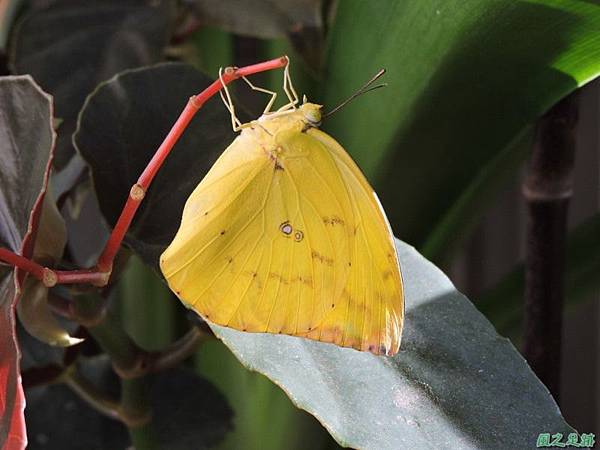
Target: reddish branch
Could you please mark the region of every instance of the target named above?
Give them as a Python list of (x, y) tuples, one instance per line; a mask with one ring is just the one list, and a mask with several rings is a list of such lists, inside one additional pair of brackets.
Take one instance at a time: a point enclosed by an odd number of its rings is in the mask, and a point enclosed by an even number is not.
[(270, 70), (285, 67), (289, 61), (286, 56), (265, 62), (240, 68), (226, 68), (221, 79), (215, 81), (207, 88), (196, 96), (192, 96), (172, 128), (139, 178), (136, 184), (132, 186), (129, 196), (113, 230), (95, 267), (89, 270), (65, 271), (55, 271), (33, 262), (6, 249), (0, 248), (0, 260), (22, 269), (29, 273), (49, 287), (59, 284), (87, 283), (99, 286), (107, 285), (111, 272), (114, 259), (128, 230), (138, 208), (143, 199), (148, 188), (166, 158), (196, 113), (204, 104), (208, 100), (217, 93), (227, 84), (239, 78)]

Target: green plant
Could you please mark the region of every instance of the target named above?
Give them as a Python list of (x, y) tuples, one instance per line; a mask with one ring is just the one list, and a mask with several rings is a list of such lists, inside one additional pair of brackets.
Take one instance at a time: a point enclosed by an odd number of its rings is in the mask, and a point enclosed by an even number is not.
[[(289, 53), (297, 85), (314, 100), (333, 106), (381, 67), (387, 68), (387, 89), (363, 97), (326, 121), (323, 127), (350, 151), (377, 188), (396, 233), (436, 262), (448, 261), (504, 183), (527, 155), (528, 127), (553, 104), (600, 73), (600, 5), (576, 0), (488, 1), (411, 0), (403, 2), (319, 1), (281, 2), (281, 9), (268, 8), (269, 2), (222, 2), (225, 11), (208, 1), (104, 2), (25, 2), (15, 23), (17, 7), (0, 16), (4, 35), (10, 38), (10, 72), (34, 77), (3, 77), (0, 86), (1, 150), (4, 163), (0, 171), (1, 245), (28, 256), (35, 254), (65, 269), (84, 266), (94, 259), (102, 243), (116, 219), (135, 180), (189, 98), (213, 81), (190, 65), (214, 77), (218, 66), (243, 65)], [(86, 337), (85, 343), (64, 349), (40, 344), (18, 329), (23, 358), (21, 368), (29, 402), (25, 414), (31, 430), (49, 430), (56, 421), (73, 424), (44, 437), (59, 448), (120, 448), (131, 439), (137, 448), (282, 448), (304, 448), (298, 436), (310, 436), (312, 448), (334, 446), (315, 420), (295, 409), (274, 384), (244, 368), (264, 374), (287, 392), (294, 404), (315, 416), (340, 445), (362, 448), (417, 448), (453, 442), (453, 448), (528, 446), (541, 429), (569, 432), (553, 401), (519, 356), (434, 266), (405, 244), (397, 242), (407, 289), (407, 329), (401, 353), (393, 361), (287, 337), (247, 335), (215, 326), (199, 328), (194, 318), (191, 322), (155, 272), (159, 254), (175, 233), (184, 200), (233, 137), (226, 111), (216, 98), (209, 101), (175, 148), (146, 197), (118, 255), (109, 288), (24, 289), (19, 300), (26, 327), (43, 340), (69, 344), (76, 337)], [(0, 443), (12, 449), (21, 430), (19, 411), (9, 414), (19, 394), (15, 336), (11, 332), (15, 285), (9, 268), (2, 267), (0, 307), (2, 313), (0, 366), (6, 375)], [(593, 284), (594, 257), (583, 250), (598, 248), (598, 233), (575, 234), (568, 273), (584, 282), (568, 284), (569, 292)], [(515, 300), (508, 309), (497, 307), (498, 291), (517, 299), (519, 276), (515, 274), (485, 301), (491, 318), (514, 318)], [(46, 189), (47, 166), (54, 152), (53, 172), (45, 202), (56, 205), (68, 224), (28, 215), (41, 209), (36, 200)], [(236, 95), (252, 117), (258, 109), (240, 85)], [(70, 415), (53, 414), (53, 402), (76, 404)], [(273, 72), (256, 81), (277, 90), (281, 79)], [(84, 426), (89, 442), (74, 442), (70, 430)], [(125, 425), (130, 430), (87, 409), (81, 399)], [(202, 345), (190, 361), (182, 362), (200, 340)], [(67, 324), (56, 321), (55, 312), (69, 316)], [(260, 41), (242, 37), (258, 30)], [(536, 420), (530, 419), (531, 404), (536, 405)], [(497, 411), (510, 416), (498, 424)], [(186, 62), (158, 64), (168, 58)], [(35, 83), (54, 96), (50, 99)], [(213, 332), (226, 346), (212, 339)]]

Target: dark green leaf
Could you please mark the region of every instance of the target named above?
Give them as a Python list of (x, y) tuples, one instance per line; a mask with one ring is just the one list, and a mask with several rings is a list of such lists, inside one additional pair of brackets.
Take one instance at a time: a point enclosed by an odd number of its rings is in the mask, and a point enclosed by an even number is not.
[(312, 69), (320, 68), (324, 44), (324, 35), (322, 11), (323, 5), (323, 0), (188, 0), (199, 21), (203, 24), (222, 29), (238, 35), (267, 39), (272, 38), (287, 38)]
[(354, 448), (393, 449), (447, 448), (458, 449), (503, 448), (534, 448), (540, 430), (568, 433), (572, 430), (564, 421), (554, 400), (509, 341), (499, 336), (491, 325), (462, 294), (457, 291), (445, 275), (408, 245), (396, 241), (406, 289), (406, 325), (400, 352), (394, 358), (378, 357), (368, 353), (289, 336), (245, 333), (214, 325), (210, 326), (247, 368), (264, 374), (285, 390), (295, 404), (318, 418), (340, 444)]
[[(30, 436), (28, 448), (35, 449), (87, 450), (124, 449), (128, 447), (129, 441), (127, 431), (121, 423), (103, 416), (87, 404), (68, 387), (61, 385), (32, 387), (26, 390), (27, 403), (26, 416)], [(105, 355), (93, 358), (81, 358), (77, 365), (80, 373), (91, 385), (102, 392), (115, 398), (119, 397), (119, 380), (112, 370), (110, 359)]]
[(292, 33), (300, 33), (308, 29), (320, 32), (322, 27), (321, 6), (322, 0), (188, 0), (200, 21), (205, 24), (218, 27), (236, 34), (266, 39), (284, 37)]
[(27, 406), (25, 414), (29, 431), (29, 444), (27, 448), (31, 450), (45, 450), (49, 449), (72, 450), (91, 450), (126, 449), (129, 444), (128, 434), (124, 426), (118, 422), (105, 417), (93, 409), (67, 387), (62, 384), (28, 389), (26, 393), (27, 399)]
[[(127, 71), (104, 83), (91, 95), (82, 111), (74, 143), (91, 168), (95, 188), (102, 213), (111, 225), (115, 223), (131, 188), (183, 109), (189, 97), (202, 91), (212, 80), (185, 64), (171, 63), (144, 69)], [(159, 255), (171, 241), (179, 226), (184, 203), (216, 159), (234, 138), (228, 113), (217, 95), (201, 109), (167, 159), (144, 199), (126, 239), (127, 243), (149, 264), (157, 269)]]
[[(518, 1), (510, 0), (419, 0), (366, 2), (358, 0), (338, 2), (337, 16), (329, 34), (325, 104), (330, 108), (349, 93), (341, 90), (359, 86), (381, 67), (386, 67), (388, 87), (367, 95), (333, 116), (325, 123), (326, 129), (348, 149), (376, 185), (398, 236), (421, 246), (437, 225), (443, 221), (463, 222), (463, 215), (478, 214), (479, 196), (473, 196), (470, 203), (459, 206), (461, 217), (447, 218), (446, 214), (455, 214), (455, 204), (465, 201), (463, 194), (476, 188), (482, 169), (490, 174), (484, 185), (494, 184), (493, 179), (502, 176), (506, 168), (523, 159), (523, 152), (512, 152), (510, 162), (498, 155), (534, 120), (563, 96), (597, 76), (600, 70), (600, 6), (596, 1), (560, 0)], [(456, 233), (446, 233), (443, 241), (436, 242), (436, 257), (464, 233), (459, 227)], [(497, 190), (489, 189), (488, 199)]]
[(179, 369), (162, 372), (158, 375), (153, 387), (153, 421), (159, 441), (164, 449), (172, 450), (205, 449), (211, 448), (223, 439), (224, 435), (232, 428), (233, 413), (224, 397), (211, 383), (188, 370)]
[[(32, 255), (34, 242), (32, 230), (36, 230), (46, 185), (55, 137), (52, 127), (52, 111), (51, 98), (46, 94), (28, 76), (0, 78), (0, 154), (2, 162), (0, 166), (0, 246), (28, 257)], [(13, 270), (5, 265), (0, 267), (0, 448), (22, 448), (26, 439), (23, 415), (24, 400), (19, 378), (18, 350), (15, 333), (14, 307), (17, 300)]]
[(86, 97), (98, 83), (125, 69), (149, 64), (162, 60), (164, 47), (167, 43), (171, 17), (172, 0), (159, 0), (151, 2), (140, 0), (63, 0), (34, 8), (24, 18), (13, 34), (11, 57), (15, 72), (23, 74), (28, 72), (49, 92), (54, 96), (56, 103), (56, 114), (62, 121), (55, 165), (61, 168), (66, 165), (73, 154), (71, 136), (75, 129), (77, 115)]

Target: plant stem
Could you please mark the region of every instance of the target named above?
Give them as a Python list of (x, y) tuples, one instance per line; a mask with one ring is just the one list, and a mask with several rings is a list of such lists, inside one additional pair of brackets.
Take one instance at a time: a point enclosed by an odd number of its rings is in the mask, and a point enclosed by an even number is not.
[(156, 372), (177, 366), (180, 363), (193, 354), (200, 342), (210, 336), (193, 326), (183, 337), (173, 343), (163, 351), (149, 353), (144, 364), (144, 369), (149, 373)]
[(105, 311), (104, 300), (99, 295), (87, 294), (78, 297), (73, 305), (75, 317), (82, 325), (86, 326), (89, 332), (103, 349), (111, 358), (114, 369), (122, 378), (131, 378), (138, 375), (140, 363), (143, 359), (142, 350), (138, 347), (124, 330), (116, 317), (111, 313)]
[(526, 235), (525, 310), (525, 332), (524, 355), (534, 371), (558, 401), (560, 386), (560, 379), (562, 311), (564, 299), (564, 276), (568, 202), (572, 194), (572, 175), (575, 147), (575, 127), (577, 120), (577, 92), (562, 100), (550, 109), (538, 122), (535, 141), (526, 178), (523, 184), (523, 193), (527, 202), (528, 212)]
[(118, 420), (127, 421), (122, 415), (119, 408), (119, 404), (116, 400), (109, 397), (104, 393), (100, 391), (91, 383), (77, 372), (76, 367), (65, 370), (62, 380), (69, 387), (82, 399), (95, 409), (105, 415), (113, 419)]

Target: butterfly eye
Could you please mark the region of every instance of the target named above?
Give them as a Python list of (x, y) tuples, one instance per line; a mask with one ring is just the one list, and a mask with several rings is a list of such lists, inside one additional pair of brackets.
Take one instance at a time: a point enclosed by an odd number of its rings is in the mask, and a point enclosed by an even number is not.
[(303, 238), (303, 232), (301, 231), (296, 231), (294, 235), (294, 238), (296, 242), (300, 242)]
[(289, 236), (292, 232), (292, 227), (288, 221), (284, 222), (280, 225), (280, 231), (287, 236)]
[(306, 104), (303, 109), (305, 119), (312, 125), (319, 125), (322, 119), (322, 115), (320, 110), (321, 109), (310, 104)]

